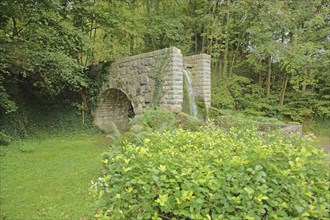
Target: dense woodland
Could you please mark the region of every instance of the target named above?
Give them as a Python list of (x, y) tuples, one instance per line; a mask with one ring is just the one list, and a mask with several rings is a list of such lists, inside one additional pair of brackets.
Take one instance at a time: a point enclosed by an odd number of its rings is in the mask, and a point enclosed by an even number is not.
[(78, 110), (89, 111), (89, 106), (96, 94), (95, 89), (100, 80), (88, 74), (88, 67), (92, 64), (172, 46), (180, 48), (185, 55), (204, 53), (210, 54), (212, 58), (212, 106), (216, 108), (237, 110), (254, 115), (285, 118), (300, 122), (313, 118), (329, 118), (330, 114), (330, 37), (329, 33), (330, 3), (325, 0), (290, 0), (286, 1), (274, 0), (130, 0), (51, 0), (47, 1), (27, 0), (0, 0), (0, 120), (23, 114), (29, 104), (51, 106), (69, 103)]

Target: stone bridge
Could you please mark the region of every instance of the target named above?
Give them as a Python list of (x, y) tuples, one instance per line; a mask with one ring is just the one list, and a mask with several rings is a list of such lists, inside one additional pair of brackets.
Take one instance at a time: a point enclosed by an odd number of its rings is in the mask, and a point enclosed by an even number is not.
[(184, 57), (181, 53), (180, 49), (173, 47), (164, 49), (120, 59), (113, 62), (110, 66), (107, 71), (108, 76), (102, 87), (100, 95), (100, 100), (95, 112), (94, 124), (98, 127), (106, 132), (112, 131), (112, 123), (116, 124), (119, 129), (128, 129), (129, 118), (142, 113), (148, 108), (158, 106), (169, 109), (173, 111), (181, 111), (182, 107), (184, 94), (183, 87), (183, 67), (187, 72), (191, 79), (194, 94), (196, 99), (204, 102), (207, 109), (211, 106), (210, 56), (206, 54), (202, 54)]

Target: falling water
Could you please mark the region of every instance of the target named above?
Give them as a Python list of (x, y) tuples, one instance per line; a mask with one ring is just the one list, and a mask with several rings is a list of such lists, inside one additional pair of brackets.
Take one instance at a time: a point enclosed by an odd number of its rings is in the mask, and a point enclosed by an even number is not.
[(197, 118), (197, 113), (198, 115), (197, 109), (196, 102), (195, 104), (195, 99), (192, 86), (191, 80), (186, 70), (184, 69), (182, 69), (183, 74), (186, 85), (189, 98), (190, 110), (190, 114), (195, 118)]

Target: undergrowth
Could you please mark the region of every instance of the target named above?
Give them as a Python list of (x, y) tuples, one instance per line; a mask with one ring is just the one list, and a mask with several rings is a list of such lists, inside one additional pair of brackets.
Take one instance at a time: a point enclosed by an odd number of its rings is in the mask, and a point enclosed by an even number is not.
[(234, 119), (236, 123), (220, 127), (218, 122), (211, 121), (207, 124), (193, 123), (186, 127), (181, 126), (186, 118), (180, 114), (169, 113), (164, 110), (159, 109), (149, 111), (137, 117), (131, 121), (132, 129), (127, 134), (115, 135), (121, 139), (112, 147), (110, 151), (103, 154), (103, 175), (93, 182), (90, 188), (97, 210), (95, 217), (99, 219), (233, 219), (325, 219), (329, 217), (330, 198), (325, 195), (329, 190), (329, 184), (330, 176), (328, 172), (329, 162), (324, 152), (315, 147), (313, 136), (290, 136), (279, 131), (275, 131), (261, 135), (254, 127), (252, 120), (245, 118)]
[(81, 116), (77, 110), (74, 106), (66, 105), (65, 104), (60, 106), (26, 107), (25, 109), (21, 109), (16, 112), (11, 113), (1, 116), (0, 131), (0, 145), (5, 145), (10, 143), (15, 140), (35, 136), (42, 137), (40, 136), (59, 135), (64, 135), (68, 133), (83, 131), (92, 131), (92, 120), (91, 116), (86, 114), (86, 123), (82, 125)]

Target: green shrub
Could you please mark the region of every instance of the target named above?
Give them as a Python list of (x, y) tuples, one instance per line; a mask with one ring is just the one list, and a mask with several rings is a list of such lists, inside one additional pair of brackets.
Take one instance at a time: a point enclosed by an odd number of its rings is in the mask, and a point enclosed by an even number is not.
[(85, 115), (85, 125), (82, 124), (81, 120), (81, 116), (75, 107), (68, 104), (65, 104), (57, 106), (40, 106), (36, 104), (35, 106), (30, 106), (19, 109), (18, 111), (9, 113), (5, 115), (0, 115), (0, 132), (10, 134), (13, 140), (24, 138), (35, 135), (62, 134), (66, 134), (69, 132), (85, 130), (91, 130), (92, 124), (92, 117), (88, 114)]
[(204, 123), (204, 121), (200, 119), (194, 118), (193, 116), (186, 114), (182, 112), (176, 114), (176, 118), (178, 119), (177, 126), (185, 130), (196, 131), (200, 129), (200, 128)]
[(307, 119), (313, 117), (313, 115), (317, 115), (317, 110), (314, 108), (320, 103), (316, 97), (318, 95), (313, 92), (309, 91), (297, 91), (293, 92), (290, 92), (286, 94), (287, 98), (286, 97), (286, 102), (281, 110), (281, 114), (286, 117), (288, 117), (295, 121), (302, 122)]
[(311, 132), (317, 135), (321, 135), (328, 136), (330, 132), (330, 119), (318, 118), (316, 118), (312, 120), (306, 120), (304, 124), (303, 123), (304, 128), (303, 128), (305, 132)]
[(112, 143), (112, 145), (116, 145), (121, 144), (123, 140), (123, 136), (122, 131), (120, 131), (118, 127), (117, 127), (115, 123), (112, 122), (112, 133), (106, 136), (111, 139)]
[(128, 139), (137, 144), (143, 142), (144, 138), (148, 137), (148, 134), (153, 131), (160, 131), (171, 130), (175, 128), (177, 123), (178, 123), (178, 119), (172, 111), (166, 109), (158, 108), (156, 109), (149, 109), (142, 114), (136, 116), (130, 120), (130, 130), (122, 136), (122, 140)]
[(4, 133), (0, 131), (0, 145), (7, 145), (11, 143), (12, 139), (11, 137)]
[(137, 116), (130, 120), (130, 130), (121, 136), (121, 141), (127, 139), (137, 144), (142, 143), (144, 139), (148, 137), (151, 132), (157, 131), (162, 132), (162, 131), (173, 130), (179, 126), (185, 130), (189, 130), (193, 131), (198, 130), (203, 123), (203, 121), (181, 112), (179, 113), (175, 113), (167, 109), (157, 108), (159, 109), (149, 109), (142, 114)]
[(103, 164), (105, 168), (104, 175), (91, 185), (90, 190), (95, 200), (98, 212), (95, 217), (105, 219), (295, 219), (327, 219), (329, 215), (329, 183), (328, 162), (325, 154), (312, 146), (311, 138), (307, 136), (303, 138), (291, 137), (275, 133), (271, 133), (263, 137), (257, 132), (253, 130), (240, 130), (232, 129), (227, 132), (216, 129), (206, 128), (202, 131), (194, 132), (178, 129), (161, 133), (157, 132), (149, 134), (149, 138), (138, 145), (128, 142), (123, 145), (112, 150), (104, 157)]
[(173, 129), (178, 120), (177, 119), (172, 111), (166, 109), (160, 108), (156, 108), (158, 109), (148, 109), (144, 114), (138, 115), (132, 119), (131, 118), (130, 124), (131, 126), (135, 126), (137, 125), (143, 127), (144, 130), (148, 130), (159, 131)]
[(276, 118), (272, 118), (261, 116), (253, 116), (232, 111), (231, 112), (227, 112), (222, 110), (214, 109), (216, 108), (211, 108), (210, 114), (210, 118), (213, 123), (217, 126), (223, 129), (227, 130), (231, 128), (232, 127), (238, 127), (242, 129), (250, 129), (256, 127), (260, 127), (260, 124), (266, 123), (275, 124), (283, 124), (285, 123)]

